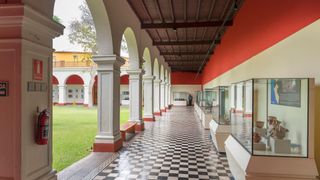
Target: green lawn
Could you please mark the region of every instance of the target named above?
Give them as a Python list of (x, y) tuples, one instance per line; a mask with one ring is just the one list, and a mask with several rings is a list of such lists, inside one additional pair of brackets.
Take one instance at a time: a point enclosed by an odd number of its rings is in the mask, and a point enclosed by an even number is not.
[[(88, 109), (81, 106), (54, 106), (53, 109), (53, 168), (59, 171), (65, 168), (75, 162), (81, 159), (89, 154), (94, 141), (95, 136), (97, 131), (97, 108)], [(128, 107), (121, 107), (120, 118), (120, 124), (127, 122), (129, 115), (129, 111)]]

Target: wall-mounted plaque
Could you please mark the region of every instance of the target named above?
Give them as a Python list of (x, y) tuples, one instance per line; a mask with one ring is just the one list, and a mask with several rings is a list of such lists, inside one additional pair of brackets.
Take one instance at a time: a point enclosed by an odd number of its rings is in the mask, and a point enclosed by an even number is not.
[(0, 97), (4, 97), (9, 95), (9, 82), (7, 81), (0, 81)]
[(29, 81), (27, 85), (27, 88), (28, 92), (46, 92), (48, 89), (47, 84), (42, 82), (37, 82)]

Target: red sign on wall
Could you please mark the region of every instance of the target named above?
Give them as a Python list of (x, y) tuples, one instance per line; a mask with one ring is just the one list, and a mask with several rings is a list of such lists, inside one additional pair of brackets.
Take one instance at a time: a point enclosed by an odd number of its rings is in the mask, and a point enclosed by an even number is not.
[(34, 59), (33, 62), (33, 80), (43, 80), (43, 61)]

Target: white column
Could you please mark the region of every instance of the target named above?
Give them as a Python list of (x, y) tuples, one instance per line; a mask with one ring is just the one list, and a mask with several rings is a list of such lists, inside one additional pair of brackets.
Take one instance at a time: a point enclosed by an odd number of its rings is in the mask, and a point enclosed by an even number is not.
[(230, 108), (234, 110), (235, 108), (235, 89), (236, 87), (233, 83), (230, 88), (230, 92), (231, 90), (230, 95), (230, 99), (231, 97), (230, 102)]
[(237, 92), (236, 98), (237, 96), (236, 103), (236, 112), (243, 112), (243, 86), (244, 84), (242, 83), (240, 83), (236, 85), (237, 90), (236, 94)]
[(136, 69), (138, 70), (127, 70), (127, 72), (129, 75), (129, 97), (130, 95), (129, 114), (130, 118), (129, 119), (130, 122), (135, 122), (137, 123), (136, 130), (140, 131), (144, 130), (144, 123), (142, 117), (142, 74), (144, 72), (140, 69)]
[(155, 79), (154, 82), (154, 111), (155, 115), (161, 115), (160, 102), (160, 88), (161, 84), (160, 86), (161, 80), (159, 79)]
[(85, 85), (83, 86), (84, 88), (84, 101), (83, 102), (84, 106), (89, 106), (89, 97), (90, 99), (89, 85)]
[(245, 113), (244, 111), (245, 116), (251, 116), (252, 114), (252, 92), (253, 94), (252, 89), (252, 83), (253, 82), (249, 81), (245, 83)]
[(143, 117), (144, 121), (154, 121), (153, 108), (153, 83), (154, 77), (152, 76), (144, 76), (143, 78), (144, 96), (144, 112)]
[(98, 75), (98, 132), (95, 138), (94, 149), (95, 152), (114, 152), (119, 150), (122, 146), (122, 142), (120, 134), (120, 104), (119, 100), (120, 96), (120, 67), (125, 61), (121, 58), (115, 55), (106, 55), (104, 56), (94, 56), (93, 58), (94, 62), (98, 65), (97, 71)]
[(169, 84), (168, 92), (169, 92), (168, 100), (170, 107), (172, 104), (171, 97), (172, 99), (171, 95), (172, 97), (171, 86), (173, 85)]
[(170, 94), (169, 89), (169, 84), (167, 81), (166, 86), (166, 108), (169, 109), (170, 102), (169, 101)]
[(168, 107), (168, 84), (166, 81), (164, 86), (165, 90), (165, 94), (164, 99), (165, 108), (167, 111)]
[(58, 105), (65, 105), (66, 101), (66, 85), (58, 85), (59, 93), (59, 98)]
[(160, 108), (162, 112), (165, 112), (165, 82), (161, 82), (160, 85), (161, 86), (160, 93), (161, 91), (160, 96)]

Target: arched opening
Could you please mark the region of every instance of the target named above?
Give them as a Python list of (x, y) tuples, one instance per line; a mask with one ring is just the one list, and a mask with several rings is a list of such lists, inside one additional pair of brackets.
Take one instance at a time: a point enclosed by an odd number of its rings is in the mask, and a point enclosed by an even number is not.
[(66, 100), (66, 104), (70, 104), (74, 105), (78, 104), (83, 104), (84, 98), (84, 86), (83, 88), (84, 83), (83, 79), (80, 76), (76, 75), (72, 75), (68, 77), (65, 84), (66, 84), (67, 93)]
[(59, 100), (59, 86), (58, 88), (59, 83), (58, 79), (54, 76), (52, 76), (52, 100), (53, 104), (57, 104)]
[(154, 75), (156, 79), (160, 79), (159, 66), (158, 60), (159, 59), (155, 58), (153, 68), (153, 75)]
[[(122, 37), (120, 52), (120, 54), (124, 54), (121, 51), (122, 51), (122, 47), (126, 46), (127, 48), (127, 56), (129, 63), (128, 61), (129, 66), (121, 69), (126, 70), (130, 77), (130, 79), (132, 75), (138, 78), (134, 78), (134, 83), (130, 80), (128, 90), (125, 95), (121, 94), (121, 98), (130, 99), (128, 100), (123, 100), (122, 106), (121, 107), (120, 120), (120, 124), (127, 122), (128, 120), (133, 121), (137, 121), (141, 120), (142, 112), (141, 104), (141, 100), (142, 96), (141, 89), (142, 82), (140, 77), (141, 65), (138, 51), (138, 47), (136, 38), (135, 33), (132, 28), (128, 27), (124, 30)], [(129, 103), (129, 107), (126, 106), (125, 103)]]
[[(70, 1), (54, 0), (54, 15), (62, 19), (62, 23), (65, 27), (64, 36), (67, 40), (70, 33), (70, 22), (73, 20), (81, 20), (80, 13), (74, 11), (79, 11), (79, 6), (84, 5), (88, 7), (87, 14), (91, 18), (90, 22), (93, 27), (91, 30), (96, 37), (96, 52), (88, 51), (84, 48), (79, 46), (74, 47), (69, 43), (60, 42), (59, 38), (54, 39), (54, 49), (59, 51), (73, 53), (74, 51), (83, 53), (89, 59), (91, 63), (82, 63), (82, 58), (78, 55), (72, 55), (71, 59), (72, 63), (66, 63), (62, 66), (58, 67), (53, 66), (53, 71), (57, 70), (60, 71), (59, 75), (60, 85), (58, 88), (65, 97), (60, 98), (68, 104), (80, 104), (84, 103), (89, 106), (97, 104), (98, 95), (97, 91), (98, 81), (95, 65), (92, 61), (92, 56), (97, 54), (108, 55), (114, 54), (113, 45), (113, 41), (109, 19), (104, 1), (80, 0)], [(88, 155), (91, 151), (92, 146), (94, 142), (94, 138), (97, 134), (97, 108), (95, 107), (89, 109), (82, 106), (55, 106), (53, 109), (53, 159), (53, 168), (59, 171), (69, 166), (75, 162)], [(79, 75), (73, 75), (65, 78), (71, 72)], [(67, 64), (71, 64), (76, 67), (67, 66)], [(64, 57), (63, 61), (68, 61)], [(60, 79), (63, 79), (63, 83)]]
[(160, 72), (160, 79), (163, 81), (165, 81), (165, 70), (163, 65), (161, 65)]
[(143, 57), (144, 62), (143, 63), (143, 70), (145, 71), (145, 75), (147, 76), (151, 76), (152, 74), (152, 67), (151, 60), (151, 56), (149, 48), (145, 48), (144, 50)]
[[(122, 38), (121, 47), (126, 47), (125, 46), (125, 42), (126, 43), (128, 59), (129, 59), (129, 69), (139, 69), (141, 65), (140, 62), (139, 58), (138, 49), (137, 43), (134, 31), (129, 27), (127, 27), (124, 32)], [(121, 50), (120, 54), (121, 54), (125, 55), (124, 54)], [(119, 48), (121, 49), (123, 48)]]

